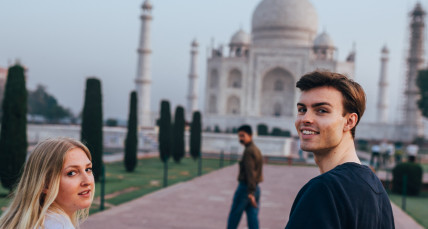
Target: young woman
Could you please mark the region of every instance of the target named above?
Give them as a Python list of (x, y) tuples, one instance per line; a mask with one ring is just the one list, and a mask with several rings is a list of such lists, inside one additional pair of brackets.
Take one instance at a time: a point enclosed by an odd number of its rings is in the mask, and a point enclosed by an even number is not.
[(86, 218), (94, 195), (95, 188), (92, 170), (91, 156), (89, 150), (81, 142), (68, 138), (57, 138), (45, 140), (37, 145), (26, 162), (22, 176), (15, 191), (10, 205), (0, 218), (0, 229), (36, 229), (40, 228), (51, 229), (58, 228), (71, 229), (78, 228), (79, 223)]

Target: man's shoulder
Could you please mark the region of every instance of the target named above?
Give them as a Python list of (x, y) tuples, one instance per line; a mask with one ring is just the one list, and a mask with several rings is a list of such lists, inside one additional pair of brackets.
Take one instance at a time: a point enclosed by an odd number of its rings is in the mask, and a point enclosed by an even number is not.
[(251, 153), (261, 153), (260, 149), (258, 148), (254, 142), (250, 143), (245, 149), (245, 151), (247, 151)]
[(377, 194), (385, 192), (381, 182), (376, 175), (372, 171), (369, 167), (355, 163), (345, 163), (317, 177), (316, 178), (331, 188), (337, 190), (347, 191), (349, 193), (362, 191), (366, 190), (367, 192), (372, 191)]

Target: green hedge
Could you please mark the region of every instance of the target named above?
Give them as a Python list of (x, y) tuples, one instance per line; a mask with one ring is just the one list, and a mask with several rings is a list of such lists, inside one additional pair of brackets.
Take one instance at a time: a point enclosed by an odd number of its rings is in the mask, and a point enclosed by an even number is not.
[(423, 172), (422, 168), (419, 164), (408, 162), (404, 163), (402, 163), (397, 165), (393, 170), (393, 192), (395, 193), (402, 194), (403, 186), (403, 176), (407, 174), (407, 194), (410, 195), (419, 195), (422, 185), (422, 178)]

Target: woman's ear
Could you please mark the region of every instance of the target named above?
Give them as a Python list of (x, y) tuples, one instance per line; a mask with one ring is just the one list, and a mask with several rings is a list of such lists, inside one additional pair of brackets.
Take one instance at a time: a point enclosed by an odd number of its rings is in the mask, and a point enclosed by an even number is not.
[(355, 113), (349, 113), (345, 116), (346, 118), (346, 122), (344, 128), (345, 133), (347, 131), (348, 131), (352, 130), (356, 125), (358, 121), (358, 115)]

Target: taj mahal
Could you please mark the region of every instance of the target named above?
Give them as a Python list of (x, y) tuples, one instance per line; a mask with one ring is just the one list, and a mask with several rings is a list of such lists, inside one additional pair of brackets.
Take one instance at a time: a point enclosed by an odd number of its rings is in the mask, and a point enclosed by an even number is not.
[[(300, 92), (294, 86), (301, 75), (316, 70), (326, 70), (341, 73), (351, 78), (355, 76), (355, 47), (343, 61), (338, 59), (338, 50), (329, 34), (325, 31), (318, 31), (318, 17), (315, 9), (309, 0), (261, 0), (253, 11), (250, 32), (240, 29), (233, 34), (227, 47), (211, 47), (207, 58), (206, 81), (204, 88), (204, 108), (198, 108), (198, 80), (197, 67), (199, 43), (195, 40), (191, 44), (191, 59), (188, 83), (187, 105), (187, 119), (189, 120), (193, 111), (200, 110), (203, 115), (203, 125), (205, 129), (213, 129), (217, 127), (223, 130), (239, 126), (244, 123), (252, 125), (255, 130), (258, 124), (264, 124), (271, 128), (276, 127), (294, 132), (294, 120), (297, 111), (295, 107)], [(377, 119), (375, 123), (362, 122), (357, 128), (357, 138), (370, 139), (384, 139), (410, 141), (416, 137), (424, 135), (423, 119), (416, 105), (419, 93), (416, 83), (417, 71), (423, 67), (423, 57), (425, 26), (425, 12), (418, 2), (410, 14), (410, 47), (407, 58), (407, 71), (403, 79), (405, 83), (404, 96), (404, 107), (399, 111), (404, 114), (400, 122), (387, 123), (389, 98), (387, 98), (388, 84), (388, 56), (389, 52), (387, 47), (379, 47), (381, 67), (378, 82), (377, 111)], [(144, 127), (154, 126), (154, 117), (150, 117), (150, 87), (151, 83), (150, 58), (150, 29), (152, 17), (152, 2), (145, 0), (142, 6), (140, 43), (138, 49), (137, 76), (135, 80), (139, 104), (139, 126)]]

